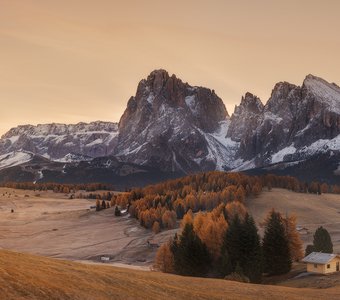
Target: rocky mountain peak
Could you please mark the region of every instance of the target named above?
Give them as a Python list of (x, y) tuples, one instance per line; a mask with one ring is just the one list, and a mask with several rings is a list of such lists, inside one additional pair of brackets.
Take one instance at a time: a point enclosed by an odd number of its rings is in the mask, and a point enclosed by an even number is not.
[(239, 142), (246, 139), (256, 128), (262, 113), (264, 107), (260, 99), (256, 96), (251, 93), (247, 92), (241, 99), (240, 105), (236, 106), (233, 114), (230, 119), (230, 125), (228, 129), (227, 136), (233, 140)]
[(275, 85), (270, 97), (265, 106), (265, 111), (269, 111), (275, 113), (281, 110), (283, 104), (285, 107), (288, 103), (287, 100), (295, 96), (293, 94), (299, 93), (300, 91), (299, 87), (295, 85), (288, 82), (280, 82)]
[(130, 98), (128, 105), (119, 123), (119, 141), (114, 153), (124, 160), (130, 160), (147, 165), (157, 163), (162, 163), (165, 170), (186, 171), (194, 167), (192, 161), (196, 159), (202, 165), (209, 153), (204, 135), (206, 133), (213, 133), (220, 129), (222, 121), (226, 121), (228, 114), (223, 101), (216, 95), (214, 91), (203, 87), (191, 86), (180, 79), (164, 70), (155, 70), (139, 83), (135, 97)]
[[(151, 72), (148, 76), (146, 81), (148, 86), (152, 88), (152, 91), (156, 94), (158, 94), (166, 84), (170, 77), (167, 71), (162, 69), (158, 69), (160, 70), (155, 70)], [(173, 75), (174, 79), (176, 79), (175, 75)]]
[(305, 79), (302, 87), (306, 92), (308, 97), (319, 103), (319, 105), (331, 112), (335, 113), (340, 114), (340, 88), (335, 84), (330, 83), (323, 79), (312, 75), (308, 75)]
[(246, 96), (242, 96), (240, 105), (235, 107), (234, 115), (235, 114), (241, 114), (245, 112), (255, 113), (256, 114), (262, 112), (264, 106), (259, 98), (251, 93), (248, 92), (244, 95)]

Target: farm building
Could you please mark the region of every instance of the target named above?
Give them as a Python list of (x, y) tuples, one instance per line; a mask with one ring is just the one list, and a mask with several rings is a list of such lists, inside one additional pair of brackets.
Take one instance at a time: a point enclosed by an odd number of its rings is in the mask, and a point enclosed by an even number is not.
[(322, 274), (326, 274), (340, 271), (340, 255), (336, 254), (323, 253), (319, 252), (313, 252), (306, 257), (301, 261), (307, 264), (307, 272), (317, 273)]

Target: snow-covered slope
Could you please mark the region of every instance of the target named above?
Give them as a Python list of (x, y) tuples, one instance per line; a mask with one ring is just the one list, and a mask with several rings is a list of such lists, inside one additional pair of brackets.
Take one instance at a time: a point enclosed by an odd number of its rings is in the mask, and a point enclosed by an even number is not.
[(16, 152), (11, 152), (6, 154), (0, 155), (0, 169), (4, 169), (10, 167), (16, 166), (28, 162), (33, 158), (33, 154), (32, 153), (24, 152), (18, 152), (14, 151)]
[(316, 155), (332, 151), (340, 151), (338, 141), (340, 133), (340, 89), (337, 85), (329, 83), (322, 79), (309, 74), (305, 79), (301, 87), (285, 82), (281, 82), (275, 85), (270, 98), (261, 111), (261, 105), (255, 105), (258, 101), (255, 97), (251, 97), (251, 94), (242, 99), (241, 105), (235, 109), (235, 113), (231, 116), (231, 123), (228, 135), (233, 141), (240, 141), (240, 146), (235, 157), (241, 164), (236, 168), (241, 169), (260, 167), (284, 161), (295, 161), (304, 160)]
[(115, 140), (118, 134), (118, 123), (102, 122), (99, 121), (90, 123), (80, 123), (72, 125), (58, 124), (41, 124), (36, 126), (30, 125), (24, 125), (13, 128), (3, 136), (0, 141), (0, 153), (6, 154), (15, 151), (28, 151), (34, 154), (38, 154), (52, 160), (72, 160), (72, 153), (76, 161), (80, 156), (91, 157), (95, 157), (108, 155), (114, 150)]
[(318, 98), (318, 100), (325, 104), (328, 110), (336, 113), (340, 115), (340, 89), (337, 85), (333, 83), (333, 84), (329, 83), (323, 79), (312, 75), (308, 75), (304, 81), (304, 85), (314, 96)]

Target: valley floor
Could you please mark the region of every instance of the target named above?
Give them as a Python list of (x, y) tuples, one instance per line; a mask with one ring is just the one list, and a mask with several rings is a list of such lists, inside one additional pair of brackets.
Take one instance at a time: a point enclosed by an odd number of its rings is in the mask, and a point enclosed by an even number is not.
[[(95, 204), (93, 200), (79, 199), (68, 199), (68, 195), (46, 192), (38, 192), (0, 188), (0, 299), (129, 299), (288, 299), (338, 299), (340, 294), (340, 274), (328, 276), (310, 276), (291, 279), (297, 274), (304, 272), (304, 265), (298, 265), (299, 269), (284, 277), (274, 281), (270, 277), (265, 285), (242, 284), (223, 280), (182, 277), (154, 272), (142, 272), (139, 270), (150, 270), (157, 248), (149, 248), (148, 242), (160, 244), (172, 236), (176, 230), (162, 232), (156, 235), (140, 226), (137, 221), (126, 216), (115, 218), (113, 208), (97, 212), (89, 207)], [(314, 230), (321, 225), (326, 227), (332, 236), (335, 252), (340, 252), (340, 195), (313, 195), (299, 194), (279, 189), (262, 192), (258, 198), (248, 199), (246, 205), (259, 224), (272, 207), (284, 213), (296, 213), (299, 226), (306, 228), (306, 233), (301, 236), (306, 244), (312, 242)], [(110, 257), (111, 261), (107, 265), (100, 262), (100, 256)], [(81, 264), (69, 260), (83, 262)], [(13, 250), (21, 253), (13, 252), (6, 250)], [(37, 257), (30, 254), (42, 255)]]
[[(97, 212), (89, 207), (95, 204), (95, 200), (77, 199), (68, 199), (68, 195), (50, 192), (38, 192), (0, 188), (0, 248), (8, 249), (51, 257), (90, 262), (100, 262), (100, 256), (110, 257), (112, 263), (117, 263), (129, 266), (131, 264), (148, 269), (152, 264), (157, 248), (149, 248), (147, 241), (160, 244), (174, 232), (163, 232), (155, 237), (152, 232), (141, 227), (137, 221), (126, 216), (115, 217), (113, 208)], [(12, 208), (14, 212), (10, 213)]]

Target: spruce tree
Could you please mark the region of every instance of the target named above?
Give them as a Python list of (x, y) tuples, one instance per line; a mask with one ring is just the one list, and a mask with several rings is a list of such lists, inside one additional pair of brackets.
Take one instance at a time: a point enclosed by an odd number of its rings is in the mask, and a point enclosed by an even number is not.
[(210, 263), (210, 258), (207, 249), (193, 229), (193, 225), (191, 223), (187, 223), (185, 226), (179, 239), (176, 236), (171, 246), (171, 250), (174, 256), (174, 266), (175, 272), (181, 275), (194, 276), (205, 276), (208, 271)]
[(285, 228), (282, 219), (281, 214), (272, 210), (269, 217), (265, 230), (263, 241), (264, 271), (272, 275), (282, 274), (290, 272), (292, 262), (291, 260), (288, 241), (285, 232)]
[(247, 214), (243, 223), (241, 233), (239, 250), (240, 248), (240, 265), (242, 269), (245, 276), (249, 278), (250, 282), (256, 283), (260, 283), (262, 279), (263, 266), (262, 255), (262, 251), (259, 234), (253, 218), (248, 214)]
[(262, 253), (260, 240), (254, 220), (249, 214), (246, 214), (244, 222), (241, 221), (237, 214), (233, 219), (225, 235), (221, 252), (220, 267), (221, 269), (219, 273), (224, 276), (236, 271), (237, 266), (242, 269), (243, 274), (252, 282), (257, 283), (261, 282), (262, 276)]
[(231, 270), (233, 273), (236, 267), (236, 266), (240, 259), (240, 239), (242, 228), (241, 222), (239, 217), (237, 213), (233, 219), (232, 219), (230, 224), (225, 235), (224, 242), (226, 250), (228, 253), (229, 258), (231, 266)]
[(330, 235), (329, 234), (327, 230), (321, 226), (316, 231), (314, 235), (313, 243), (314, 247), (314, 251), (318, 252), (329, 253), (333, 253), (333, 246)]
[(310, 245), (310, 244), (306, 246), (305, 252), (305, 256), (307, 256), (313, 252), (315, 252), (315, 250), (314, 245)]

